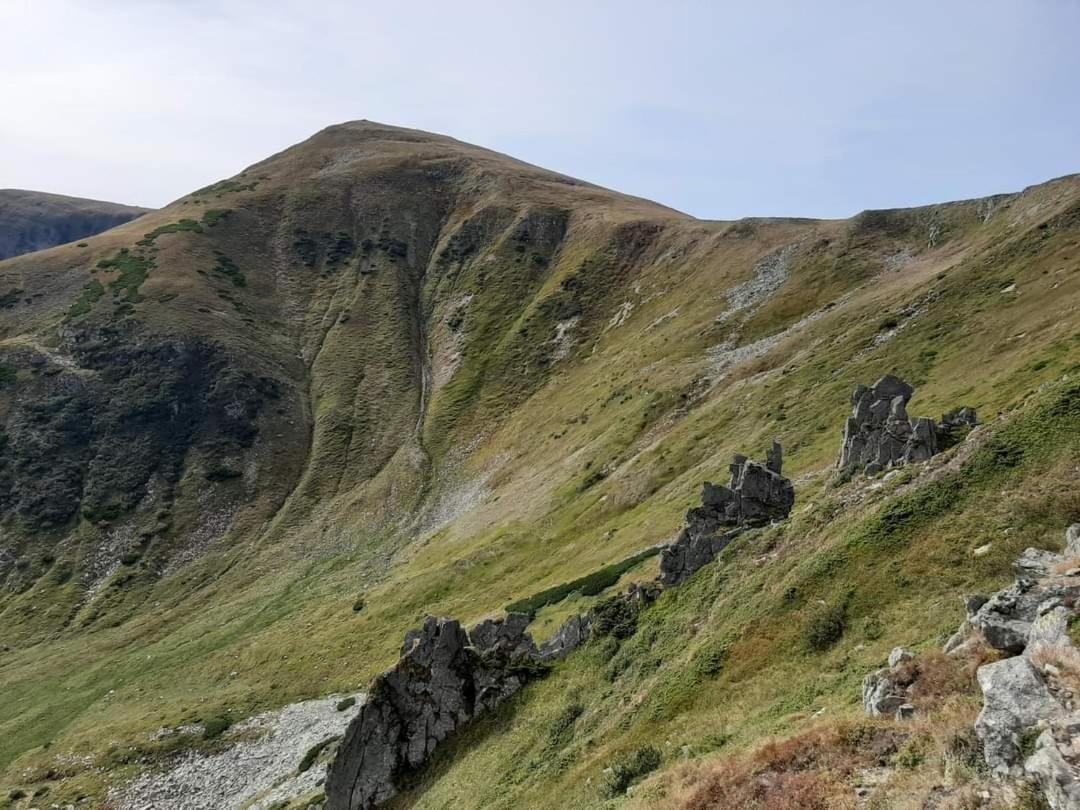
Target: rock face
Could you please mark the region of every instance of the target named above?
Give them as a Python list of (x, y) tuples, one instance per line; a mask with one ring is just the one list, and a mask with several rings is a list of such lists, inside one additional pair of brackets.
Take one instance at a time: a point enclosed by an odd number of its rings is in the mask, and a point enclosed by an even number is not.
[(1024, 657), (1014, 657), (980, 667), (977, 674), (979, 684), (984, 696), (984, 705), (975, 725), (976, 733), (982, 744), (985, 758), (992, 773), (999, 776), (1019, 776), (1022, 772), (1021, 734), (1027, 729), (1034, 727), (1039, 721), (1050, 717), (1060, 708), (1040, 676)]
[(326, 810), (368, 810), (398, 795), (407, 777), (426, 763), (442, 741), (487, 710), (493, 709), (547, 669), (545, 665), (562, 658), (585, 643), (593, 635), (624, 637), (634, 632), (639, 612), (658, 597), (661, 589), (655, 585), (633, 585), (624, 593), (599, 603), (588, 613), (572, 617), (539, 649), (527, 631), (530, 616), (514, 612), (504, 618), (484, 620), (466, 632), (455, 619), (427, 618), (422, 628), (407, 632), (398, 665), (374, 679), (367, 701), (349, 727), (326, 776)]
[[(1068, 634), (1069, 621), (1076, 616), (1077, 599), (1080, 595), (1080, 571), (1066, 563), (1076, 554), (1080, 531), (1075, 525), (1066, 532), (1066, 556), (1035, 549), (1026, 550), (1015, 565), (1021, 575), (1013, 585), (989, 597), (968, 597), (969, 618), (958, 635), (979, 630), (991, 645), (1014, 656), (982, 666), (977, 673), (985, 704), (974, 726), (987, 764), (995, 776), (1033, 779), (1052, 810), (1075, 810), (1080, 807), (1080, 715), (1076, 710), (1074, 688), (1080, 673), (1080, 657)], [(1033, 751), (1024, 742), (1037, 735)]]
[(687, 525), (677, 540), (662, 551), (660, 581), (665, 585), (677, 585), (712, 560), (747, 527), (784, 519), (789, 515), (795, 499), (793, 484), (782, 475), (782, 447), (774, 441), (764, 464), (749, 460), (744, 455), (736, 455), (731, 466), (730, 486), (718, 486), (706, 481), (702, 495), (702, 505), (689, 510), (686, 517)]
[(535, 646), (516, 615), (507, 619), (483, 622), (468, 635), (456, 620), (428, 618), (422, 629), (408, 633), (400, 660), (394, 668), (375, 679), (367, 702), (348, 728), (340, 748), (328, 772), (326, 786), (328, 810), (361, 810), (380, 804), (399, 793), (402, 778), (429, 760), (437, 745), (470, 720), (518, 691), (536, 670)]
[(1051, 566), (1062, 560), (1061, 556), (1030, 548), (1023, 553), (1016, 566), (1021, 575), (1013, 584), (983, 601), (978, 599), (968, 604), (978, 607), (969, 614), (968, 622), (983, 635), (988, 643), (996, 649), (1013, 654), (1020, 654), (1028, 646), (1033, 624), (1043, 614), (1066, 602), (1071, 602), (1080, 596), (1080, 580), (1070, 577), (1051, 575)]
[(873, 473), (904, 464), (925, 461), (952, 444), (960, 433), (976, 424), (976, 412), (969, 407), (945, 414), (939, 423), (928, 417), (909, 418), (906, 408), (914, 392), (912, 386), (896, 376), (886, 375), (870, 387), (859, 385), (852, 394), (853, 412), (845, 424), (839, 466), (842, 471), (864, 470)]

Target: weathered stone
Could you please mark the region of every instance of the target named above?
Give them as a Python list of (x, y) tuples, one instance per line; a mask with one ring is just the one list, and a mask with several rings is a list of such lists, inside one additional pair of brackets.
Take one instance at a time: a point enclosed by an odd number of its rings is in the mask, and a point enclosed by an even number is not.
[(949, 425), (945, 430), (928, 417), (919, 417), (912, 422), (905, 409), (914, 391), (909, 384), (892, 375), (885, 375), (870, 388), (859, 384), (852, 396), (853, 412), (845, 424), (838, 468), (845, 471), (862, 470), (871, 475), (898, 465), (926, 461), (952, 443), (953, 431), (974, 424), (975, 412), (967, 408), (945, 416)]
[(1070, 526), (1066, 532), (1066, 554), (1073, 556), (1080, 556), (1080, 522)]
[(914, 718), (916, 710), (914, 704), (906, 703), (898, 707), (895, 716), (896, 720), (901, 721), (910, 720)]
[(428, 618), (420, 630), (408, 633), (398, 665), (375, 679), (364, 707), (350, 724), (326, 777), (327, 810), (366, 810), (397, 795), (403, 778), (429, 760), (436, 747), (465, 723), (520, 690), (537, 668), (533, 641), (525, 632), (520, 615), (512, 614), (504, 620), (490, 620), (477, 625), (469, 636), (456, 620)]
[(891, 651), (887, 661), (890, 668), (894, 668), (899, 664), (904, 661), (910, 660), (914, 658), (914, 654), (902, 647), (897, 646)]
[(1080, 739), (1080, 714), (1073, 714), (1051, 720), (1047, 728), (1037, 738), (1034, 753), (1024, 762), (1024, 771), (1039, 787), (1052, 810), (1077, 810), (1080, 806), (1080, 756), (1075, 743)]
[(494, 653), (512, 659), (528, 659), (537, 654), (537, 648), (532, 638), (526, 631), (531, 619), (527, 613), (510, 613), (504, 618), (486, 620), (471, 628), (468, 633), (469, 641), (473, 648), (482, 655)]
[(976, 733), (982, 744), (985, 759), (992, 772), (998, 776), (1019, 776), (1022, 770), (1021, 735), (1024, 730), (1034, 727), (1040, 721), (1061, 712), (1061, 708), (1041, 678), (1025, 657), (1018, 656), (982, 666), (977, 672), (978, 681), (983, 693), (984, 705), (975, 725)]
[(989, 644), (996, 649), (1015, 654), (1021, 653), (1026, 646), (1032, 623), (1040, 614), (1041, 606), (1052, 607), (1054, 603), (1080, 598), (1080, 585), (1052, 577), (1041, 580), (1021, 577), (1011, 586), (990, 597), (970, 619), (971, 624), (981, 631)]
[(730, 467), (732, 483), (727, 487), (704, 483), (701, 506), (690, 509), (686, 517), (686, 526), (674, 543), (667, 546), (661, 551), (660, 580), (664, 585), (676, 585), (710, 562), (749, 525), (761, 525), (770, 521), (785, 519), (790, 513), (795, 497), (792, 483), (782, 475), (782, 447), (774, 441), (764, 464), (748, 460), (746, 456), (736, 454)]
[(871, 717), (893, 717), (901, 706), (908, 703), (908, 696), (904, 688), (894, 678), (893, 669), (889, 666), (870, 673), (863, 679), (863, 704), (865, 712)]
[(590, 618), (588, 614), (573, 616), (565, 622), (560, 627), (549, 640), (540, 645), (539, 656), (541, 660), (547, 662), (561, 659), (584, 644), (590, 638)]

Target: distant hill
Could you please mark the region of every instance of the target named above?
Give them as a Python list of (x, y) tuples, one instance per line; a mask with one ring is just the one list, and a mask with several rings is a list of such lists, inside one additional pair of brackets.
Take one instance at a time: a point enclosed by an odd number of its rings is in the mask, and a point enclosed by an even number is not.
[(131, 220), (145, 213), (150, 209), (47, 193), (15, 189), (0, 189), (0, 260), (74, 241), (94, 235)]

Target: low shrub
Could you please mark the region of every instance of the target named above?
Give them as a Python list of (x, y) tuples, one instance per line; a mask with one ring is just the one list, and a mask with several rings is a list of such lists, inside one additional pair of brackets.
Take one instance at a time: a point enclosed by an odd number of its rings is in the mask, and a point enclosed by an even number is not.
[(507, 613), (524, 613), (532, 615), (541, 608), (561, 601), (571, 594), (576, 592), (584, 596), (593, 596), (598, 594), (617, 583), (623, 574), (641, 562), (659, 553), (660, 547), (651, 547), (619, 562), (611, 564), (580, 578), (552, 587), (507, 605), (505, 609)]
[(356, 698), (351, 696), (340, 701), (336, 705), (336, 709), (339, 713), (345, 711), (356, 704)]
[(322, 741), (311, 747), (305, 754), (297, 768), (298, 773), (305, 773), (313, 766), (322, 752), (330, 745), (342, 738), (338, 737), (333, 737)]
[(213, 739), (222, 735), (232, 724), (231, 720), (226, 717), (218, 715), (210, 718), (204, 722), (203, 735), (203, 739)]
[(606, 798), (614, 798), (623, 794), (633, 784), (649, 773), (658, 768), (661, 762), (661, 752), (653, 746), (644, 746), (616, 757), (605, 771), (600, 789)]
[(836, 603), (831, 605), (827, 605), (810, 617), (804, 631), (804, 638), (806, 645), (811, 651), (818, 652), (824, 651), (840, 640), (845, 631), (847, 623), (847, 609), (844, 603)]

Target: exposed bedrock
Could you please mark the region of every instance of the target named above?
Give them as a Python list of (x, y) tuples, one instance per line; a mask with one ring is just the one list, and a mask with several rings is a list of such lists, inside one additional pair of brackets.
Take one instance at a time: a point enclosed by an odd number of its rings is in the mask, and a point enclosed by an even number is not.
[(713, 560), (732, 540), (748, 527), (784, 519), (790, 514), (795, 498), (793, 483), (782, 475), (782, 447), (774, 441), (763, 464), (737, 454), (731, 465), (731, 481), (729, 486), (718, 486), (706, 481), (702, 495), (702, 505), (689, 510), (686, 518), (687, 524), (677, 540), (662, 551), (660, 581), (667, 586), (679, 584), (696, 571)]
[(906, 408), (915, 390), (910, 384), (893, 375), (886, 375), (870, 387), (859, 385), (852, 394), (853, 413), (846, 421), (838, 467), (844, 471), (862, 470), (872, 473), (905, 464), (925, 461), (954, 444), (977, 423), (976, 410), (966, 407), (944, 414), (939, 422), (927, 417), (909, 418)]
[(466, 632), (455, 619), (428, 617), (420, 629), (407, 632), (398, 664), (373, 680), (366, 703), (349, 726), (326, 777), (326, 810), (368, 810), (398, 795), (410, 776), (429, 760), (439, 744), (480, 715), (511, 697), (531, 680), (545, 674), (549, 664), (571, 653), (594, 635), (628, 636), (635, 631), (639, 611), (656, 599), (661, 589), (655, 585), (632, 585), (625, 593), (600, 602), (586, 614), (571, 617), (548, 642), (538, 647), (527, 631), (529, 616), (513, 612), (504, 618), (484, 620)]

